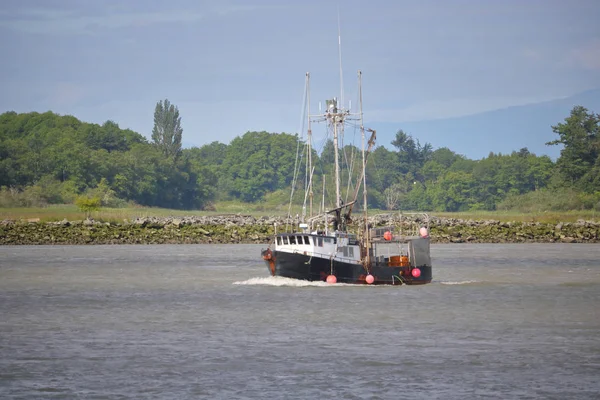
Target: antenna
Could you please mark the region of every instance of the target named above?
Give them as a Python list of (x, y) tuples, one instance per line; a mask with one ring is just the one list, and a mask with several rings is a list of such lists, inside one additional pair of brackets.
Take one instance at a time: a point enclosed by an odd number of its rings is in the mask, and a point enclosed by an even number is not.
[(338, 7), (338, 45), (339, 61), (340, 83), (340, 103), (343, 107), (344, 103), (343, 88), (343, 81), (342, 60), (341, 39), (340, 17), (339, 4)]

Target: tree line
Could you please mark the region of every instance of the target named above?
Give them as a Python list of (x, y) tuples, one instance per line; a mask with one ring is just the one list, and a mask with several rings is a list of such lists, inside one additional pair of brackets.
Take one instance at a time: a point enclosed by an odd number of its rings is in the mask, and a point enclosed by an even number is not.
[[(103, 206), (116, 207), (132, 204), (178, 209), (210, 209), (216, 201), (229, 200), (276, 205), (288, 202), (291, 185), (297, 185), (296, 197), (302, 201), (301, 187), (308, 182), (308, 171), (302, 166), (307, 157), (300, 150), (305, 144), (298, 135), (285, 133), (248, 132), (227, 144), (215, 142), (199, 147), (182, 149), (183, 130), (178, 108), (166, 99), (156, 104), (151, 140), (129, 129), (121, 129), (116, 122), (108, 121), (101, 125), (83, 122), (72, 116), (61, 116), (51, 112), (18, 114), (10, 111), (0, 115), (0, 206), (26, 206), (72, 203), (81, 195), (99, 197)], [(538, 156), (523, 148), (510, 154), (491, 153), (483, 159), (472, 160), (447, 148), (433, 149), (429, 143), (422, 144), (406, 132), (399, 130), (389, 149), (380, 144), (369, 154), (367, 176), (369, 206), (375, 208), (432, 211), (457, 211), (511, 209), (533, 210), (539, 208), (562, 210), (600, 207), (600, 116), (577, 105), (563, 121), (552, 127), (555, 140), (549, 140), (548, 145), (562, 145), (561, 155), (555, 162), (547, 156)], [(333, 203), (332, 141), (327, 141), (320, 154), (310, 149), (315, 166), (312, 185), (326, 200), (326, 206)], [(360, 149), (347, 144), (340, 149), (340, 158), (355, 172), (360, 166)], [(349, 179), (350, 171), (341, 176), (348, 193), (354, 193), (356, 182)]]

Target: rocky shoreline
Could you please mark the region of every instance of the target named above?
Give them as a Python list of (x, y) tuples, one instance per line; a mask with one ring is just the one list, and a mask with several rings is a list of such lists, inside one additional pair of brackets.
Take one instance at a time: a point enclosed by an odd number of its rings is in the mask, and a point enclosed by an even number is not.
[[(279, 217), (256, 217), (241, 215), (229, 215), (225, 216), (177, 217), (158, 218), (154, 217), (140, 218), (120, 223), (96, 221), (89, 219), (78, 221), (41, 222), (32, 220), (24, 221), (5, 220), (0, 222), (0, 245), (44, 245), (51, 244), (68, 245), (91, 244), (170, 244), (245, 243), (268, 244), (271, 240), (277, 226), (280, 231), (286, 227), (286, 221)], [(429, 223), (432, 243), (600, 243), (600, 222), (580, 220), (574, 223), (504, 222), (493, 220), (471, 220), (431, 217)], [(412, 217), (393, 215), (370, 217), (369, 222), (373, 228), (390, 225), (405, 226), (410, 224), (425, 225), (418, 217)]]

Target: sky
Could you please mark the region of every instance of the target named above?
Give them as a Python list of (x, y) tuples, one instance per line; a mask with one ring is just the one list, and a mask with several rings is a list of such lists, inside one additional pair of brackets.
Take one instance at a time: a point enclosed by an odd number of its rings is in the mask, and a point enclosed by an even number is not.
[(317, 102), (340, 95), (338, 28), (341, 34), (342, 78), (345, 103), (357, 104), (357, 70), (362, 70), (364, 121), (407, 122), (462, 116), (501, 108), (561, 98), (600, 87), (600, 1), (596, 0), (426, 0), (418, 1), (348, 0), (328, 1), (300, 0), (127, 0), (1, 0), (0, 5), (0, 112), (49, 111), (72, 115), (86, 122), (102, 123), (108, 119), (150, 138), (155, 104), (166, 97), (181, 110), (184, 144), (200, 146), (215, 141), (226, 143), (250, 130), (297, 133), (302, 130), (306, 71), (311, 75), (311, 113), (318, 112)]

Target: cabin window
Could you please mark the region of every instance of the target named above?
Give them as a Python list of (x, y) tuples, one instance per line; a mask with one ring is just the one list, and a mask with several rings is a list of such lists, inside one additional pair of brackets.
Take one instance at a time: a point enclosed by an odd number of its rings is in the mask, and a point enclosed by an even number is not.
[(295, 236), (291, 236), (289, 237), (290, 243), (291, 244), (293, 245), (296, 244), (296, 238)]
[(277, 237), (277, 243), (278, 245), (282, 245), (283, 244), (282, 239), (282, 237), (278, 236), (280, 237)]
[(354, 256), (354, 248), (349, 246), (342, 246), (338, 248), (338, 252), (344, 253), (343, 254), (344, 257), (349, 257), (353, 258)]
[(308, 245), (310, 245), (310, 243), (309, 236), (306, 236), (305, 234), (304, 239), (304, 243)]
[(287, 244), (291, 244), (289, 243), (289, 239), (286, 235), (285, 237), (283, 237), (284, 244), (289, 245)]
[(301, 236), (297, 236), (297, 240), (298, 244), (302, 245), (303, 243), (303, 237)]
[(322, 237), (318, 237), (317, 240), (317, 244), (319, 247), (323, 247), (323, 239)]
[(336, 243), (335, 238), (324, 238), (325, 243), (334, 243), (334, 244)]

